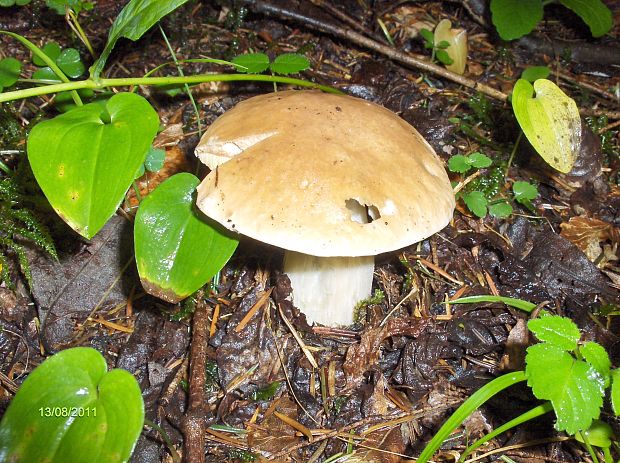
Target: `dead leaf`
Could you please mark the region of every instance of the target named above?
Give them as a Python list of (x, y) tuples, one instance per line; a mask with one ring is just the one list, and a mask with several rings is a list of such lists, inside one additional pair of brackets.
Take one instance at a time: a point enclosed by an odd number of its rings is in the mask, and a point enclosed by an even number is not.
[(561, 235), (580, 248), (592, 263), (600, 256), (603, 251), (600, 243), (608, 240), (617, 241), (619, 237), (618, 230), (611, 224), (598, 219), (581, 216), (570, 217), (569, 221), (561, 224)]

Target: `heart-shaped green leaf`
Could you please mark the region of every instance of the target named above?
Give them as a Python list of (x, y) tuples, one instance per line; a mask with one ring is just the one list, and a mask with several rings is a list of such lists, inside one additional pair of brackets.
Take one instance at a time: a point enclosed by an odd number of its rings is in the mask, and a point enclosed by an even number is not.
[[(551, 81), (544, 79), (535, 80), (533, 87), (527, 80), (519, 79), (515, 85), (512, 95), (512, 104), (514, 113), (524, 133), (533, 147), (550, 166), (563, 173), (568, 173), (572, 168), (578, 155), (581, 143), (581, 120), (576, 103)], [(535, 90), (537, 96), (533, 96)]]
[(175, 303), (190, 295), (202, 286), (219, 271), (232, 255), (238, 243), (228, 232), (197, 210), (195, 206), (195, 190), (200, 182), (196, 177), (188, 173), (181, 173), (170, 178), (161, 184), (142, 201), (135, 219), (134, 234), (136, 261), (142, 284), (147, 292), (167, 301)]
[(91, 103), (71, 110), (53, 119), (39, 123), (32, 130), (28, 139), (28, 157), (36, 179), (53, 208), (72, 228), (86, 238), (94, 236), (115, 212), (134, 178), (135, 173), (144, 161), (148, 150), (156, 134), (159, 124), (158, 115), (145, 99), (133, 93), (120, 93), (101, 103)]
[(490, 5), (492, 16), (492, 21), (496, 28), (498, 33), (503, 40), (512, 40), (523, 36), (531, 32), (539, 21), (543, 19), (543, 2), (540, 0), (491, 0)]
[(85, 67), (81, 59), (79, 52), (74, 48), (67, 48), (61, 52), (56, 61), (57, 64), (64, 73), (68, 76), (72, 78), (77, 78), (81, 76), (85, 71)]
[(22, 67), (21, 62), (14, 58), (8, 57), (0, 60), (0, 93), (5, 87), (9, 87), (17, 82)]
[(0, 422), (0, 461), (44, 462), (55, 463), (73, 462), (107, 463), (128, 461), (143, 426), (144, 407), (140, 389), (134, 377), (126, 370), (114, 370), (107, 372), (106, 362), (99, 352), (91, 348), (79, 347), (65, 350), (49, 358), (33, 371), (23, 383)]

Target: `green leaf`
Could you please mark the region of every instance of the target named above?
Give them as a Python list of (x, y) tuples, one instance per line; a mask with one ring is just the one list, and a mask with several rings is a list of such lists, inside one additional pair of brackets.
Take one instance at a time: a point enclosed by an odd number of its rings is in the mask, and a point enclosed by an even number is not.
[(616, 416), (620, 416), (620, 368), (617, 368), (611, 371), (611, 395), (610, 393), (612, 408)]
[(151, 146), (148, 152), (144, 163), (144, 167), (151, 172), (157, 172), (163, 167), (165, 159), (166, 153), (165, 149), (155, 148)]
[(437, 49), (435, 54), (436, 54), (437, 59), (443, 64), (448, 65), (452, 64), (454, 62), (446, 50), (441, 49)]
[(529, 204), (529, 202), (537, 197), (539, 193), (536, 186), (528, 182), (522, 181), (518, 181), (513, 183), (512, 188), (514, 195), (514, 199), (518, 202), (523, 204), (526, 200)]
[(203, 215), (195, 206), (195, 190), (200, 182), (196, 177), (188, 173), (182, 173), (173, 176), (161, 184), (141, 202), (136, 216), (134, 230), (136, 261), (142, 285), (147, 292), (167, 301), (175, 303), (187, 297), (205, 284), (219, 271), (232, 255), (239, 242), (230, 236), (223, 228)]
[(601, 37), (611, 30), (613, 26), (613, 18), (612, 11), (600, 0), (560, 0), (561, 4), (575, 12), (589, 27), (593, 37)]
[(91, 69), (91, 77), (97, 79), (103, 69), (108, 58), (118, 39), (122, 37), (127, 38), (133, 41), (137, 40), (162, 18), (189, 0), (131, 0), (116, 18), (109, 32), (107, 43), (99, 58), (96, 60)]
[[(569, 97), (551, 81), (544, 79), (539, 79), (533, 85), (523, 79), (519, 79), (513, 88), (512, 101), (513, 110), (521, 128), (531, 144), (546, 162), (555, 169), (563, 173), (567, 173), (572, 169), (581, 145), (581, 119), (575, 101)], [(535, 90), (537, 97), (532, 97)]]
[(462, 297), (452, 301), (444, 302), (451, 304), (479, 303), (490, 302), (500, 302), (512, 307), (522, 310), (529, 313), (533, 311), (536, 307), (536, 304), (526, 301), (520, 299), (500, 296), (486, 295), (481, 295), (479, 296), (470, 296)]
[(605, 389), (610, 385), (610, 376), (611, 362), (608, 353), (599, 343), (589, 341), (579, 347), (579, 351), (585, 361), (591, 365), (598, 373), (602, 379)]
[(20, 61), (11, 57), (0, 60), (0, 92), (4, 88), (14, 85), (17, 81), (19, 77), (21, 71), (22, 65)]
[(488, 206), (489, 214), (495, 217), (500, 218), (504, 218), (509, 216), (512, 214), (513, 210), (512, 206), (506, 201), (500, 201), (502, 202), (495, 203)]
[(463, 200), (469, 209), (477, 216), (481, 218), (485, 217), (487, 214), (487, 207), (488, 201), (482, 192), (478, 191), (473, 191), (468, 193), (467, 193), (462, 196)]
[(254, 391), (251, 396), (252, 400), (257, 401), (265, 400), (269, 400), (274, 397), (278, 390), (281, 384), (281, 381), (274, 381), (267, 386), (261, 389)]
[(79, 53), (76, 49), (72, 48), (68, 48), (63, 50), (57, 59), (56, 62), (59, 67), (68, 77), (73, 78), (77, 78), (81, 76), (85, 71), (85, 67), (82, 61)]
[(254, 74), (263, 72), (269, 68), (269, 58), (266, 54), (260, 53), (254, 53), (250, 54), (246, 54), (237, 56), (232, 59), (232, 63), (238, 66), (242, 66), (244, 68), (237, 68), (237, 72), (248, 73), (252, 73)]
[(421, 28), (419, 32), (424, 39), (430, 46), (430, 47), (434, 46), (434, 33), (430, 30), (425, 28)]
[(469, 158), (463, 155), (455, 155), (450, 157), (448, 161), (448, 166), (449, 170), (453, 172), (464, 173), (471, 169), (471, 164)]
[(84, 462), (101, 463), (124, 462), (128, 461), (142, 429), (144, 418), (144, 407), (140, 389), (136, 380), (129, 372), (119, 369), (108, 372), (105, 359), (94, 348), (78, 347), (62, 351), (47, 359), (28, 376), (11, 402), (0, 423), (0, 460), (10, 461), (62, 463), (67, 462), (77, 463)]
[(435, 46), (439, 49), (447, 49), (450, 45), (450, 43), (449, 42), (445, 40), (442, 40), (435, 44)]
[(585, 443), (587, 442), (590, 445), (601, 448), (609, 448), (612, 442), (611, 438), (614, 434), (610, 425), (600, 420), (593, 420), (592, 425), (586, 430), (580, 433), (576, 433), (575, 438), (578, 442)]
[(117, 209), (134, 178), (134, 174), (142, 163), (159, 127), (158, 115), (144, 98), (134, 93), (118, 93), (105, 102), (88, 104), (71, 110), (53, 119), (41, 122), (31, 130), (27, 145), (28, 157), (36, 179), (53, 208), (72, 228), (86, 238), (90, 238), (96, 234)]
[(479, 169), (489, 167), (492, 163), (491, 159), (485, 155), (479, 152), (474, 152), (469, 155), (469, 161), (472, 166)]
[(290, 74), (298, 73), (309, 68), (310, 64), (309, 60), (303, 55), (295, 53), (286, 53), (278, 56), (275, 59), (270, 65), (271, 71), (277, 74), (287, 75)]
[(36, 70), (32, 75), (32, 79), (47, 81), (50, 83), (60, 83), (61, 81), (60, 79), (50, 67), (44, 67)]
[(547, 343), (539, 343), (528, 348), (526, 356), (526, 374), (528, 378), (528, 384), (538, 399), (551, 401), (557, 418), (556, 429), (572, 434), (589, 428), (593, 420), (599, 417), (601, 407), (603, 403), (603, 384), (593, 368), (584, 362), (574, 358), (561, 347)]
[[(42, 50), (51, 60), (55, 62), (61, 53), (61, 47), (57, 43), (52, 41), (47, 43), (43, 46)], [(40, 67), (46, 66), (46, 64), (38, 55), (33, 55), (32, 60), (33, 64)]]
[(534, 333), (538, 339), (558, 347), (567, 351), (572, 351), (576, 349), (581, 335), (579, 330), (575, 323), (568, 318), (554, 315), (548, 315), (539, 318), (533, 319), (528, 322), (528, 329)]
[(491, 0), (490, 7), (492, 15), (492, 21), (495, 26), (500, 37), (504, 40), (511, 40), (519, 38), (531, 32), (538, 23), (543, 17), (543, 4), (541, 0)]
[(533, 82), (539, 79), (544, 79), (548, 77), (550, 73), (550, 69), (546, 66), (530, 66), (525, 69), (521, 74), (521, 78), (526, 80), (530, 82)]

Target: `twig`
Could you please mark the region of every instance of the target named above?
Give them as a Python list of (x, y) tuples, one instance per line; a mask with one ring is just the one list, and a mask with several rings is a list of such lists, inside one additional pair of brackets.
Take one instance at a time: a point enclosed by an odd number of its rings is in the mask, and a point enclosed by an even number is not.
[(184, 437), (185, 461), (193, 463), (205, 463), (205, 434), (207, 429), (206, 410), (204, 406), (206, 402), (204, 395), (206, 379), (205, 365), (207, 356), (206, 349), (208, 343), (209, 323), (206, 303), (199, 296), (192, 320), (192, 336), (190, 356), (189, 397), (188, 409), (182, 424)]
[(492, 98), (502, 101), (506, 101), (507, 95), (497, 89), (460, 75), (451, 72), (440, 66), (397, 50), (351, 30), (344, 29), (338, 26), (318, 20), (288, 9), (269, 4), (261, 0), (243, 0), (246, 4), (256, 12), (272, 16), (276, 16), (302, 23), (311, 28), (346, 40), (384, 55), (393, 60), (410, 67), (418, 69), (436, 75), (480, 92)]

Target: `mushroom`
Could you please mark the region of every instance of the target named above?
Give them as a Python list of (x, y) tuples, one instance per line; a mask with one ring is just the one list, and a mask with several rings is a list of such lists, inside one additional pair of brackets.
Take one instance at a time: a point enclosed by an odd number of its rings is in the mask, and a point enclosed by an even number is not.
[(197, 206), (208, 216), (231, 230), (285, 250), (284, 270), (291, 282), (293, 302), (306, 316), (309, 321), (334, 326), (354, 323), (354, 305), (371, 294), (375, 255), (403, 248), (424, 239), (445, 227), (450, 220), (455, 206), (453, 190), (441, 161), (430, 146), (414, 128), (389, 110), (358, 98), (311, 91), (281, 91), (251, 98), (242, 102), (216, 120), (205, 134), (196, 151), (212, 170), (198, 187)]

